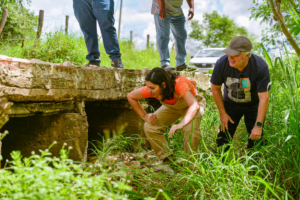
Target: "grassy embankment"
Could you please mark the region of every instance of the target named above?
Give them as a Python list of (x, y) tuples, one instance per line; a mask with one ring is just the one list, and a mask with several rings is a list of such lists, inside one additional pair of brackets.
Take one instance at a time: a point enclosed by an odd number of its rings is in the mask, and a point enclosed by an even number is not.
[[(11, 199), (19, 197), (26, 199), (95, 199), (104, 198), (109, 196), (113, 199), (143, 199), (147, 197), (157, 198), (192, 199), (299, 199), (300, 181), (300, 86), (299, 66), (297, 59), (287, 53), (282, 60), (278, 58), (272, 61), (267, 59), (270, 68), (272, 83), (272, 88), (269, 108), (265, 123), (265, 142), (264, 147), (249, 153), (244, 149), (248, 136), (242, 123), (240, 125), (230, 151), (226, 154), (222, 153), (222, 149), (217, 149), (215, 141), (218, 132), (219, 116), (215, 105), (211, 97), (207, 97), (207, 105), (206, 112), (201, 124), (203, 139), (197, 154), (190, 156), (184, 155), (183, 150), (182, 133), (177, 133), (173, 139), (168, 139), (169, 144), (176, 156), (180, 159), (182, 164), (177, 166), (174, 174), (150, 166), (155, 160), (148, 151), (143, 150), (134, 158), (124, 159), (124, 153), (137, 150), (133, 147), (139, 139), (134, 137), (125, 137), (120, 135), (99, 143), (98, 148), (95, 152), (98, 161), (90, 164), (82, 171), (79, 166), (66, 159), (64, 152), (61, 159), (41, 158), (34, 154), (30, 159), (26, 159), (21, 162), (20, 156), (15, 153), (15, 160), (8, 163), (15, 168), (15, 172), (0, 170), (0, 195), (2, 199)], [(23, 49), (16, 47), (7, 47), (7, 50), (0, 49), (0, 54), (11, 56), (27, 58), (38, 58), (42, 60), (59, 63), (69, 60), (75, 64), (82, 65), (86, 63), (84, 57), (86, 53), (83, 39), (65, 38), (51, 36), (33, 51), (30, 44)], [(157, 53), (152, 49), (139, 51), (128, 47), (127, 42), (121, 42), (121, 49), (125, 66), (135, 68), (147, 67), (152, 68), (159, 65)], [(102, 65), (109, 65), (109, 58), (102, 53)], [(167, 137), (168, 130), (164, 130)], [(44, 156), (49, 154), (43, 151)], [(8, 51), (11, 55), (4, 53)]]

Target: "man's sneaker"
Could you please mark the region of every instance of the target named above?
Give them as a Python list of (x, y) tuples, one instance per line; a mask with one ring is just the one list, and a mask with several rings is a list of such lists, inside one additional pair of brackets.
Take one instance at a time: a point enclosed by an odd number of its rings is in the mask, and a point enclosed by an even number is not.
[(99, 61), (91, 60), (93, 61), (89, 61), (89, 63), (84, 66), (89, 67), (91, 65), (95, 65), (99, 67), (100, 67), (100, 61)]
[(117, 68), (124, 68), (124, 66), (121, 60), (112, 60), (111, 65), (112, 67)]
[(182, 71), (187, 69), (188, 67), (189, 66), (185, 63), (176, 67), (176, 71)]
[(173, 67), (169, 65), (165, 65), (160, 68), (170, 70), (175, 70), (175, 67)]

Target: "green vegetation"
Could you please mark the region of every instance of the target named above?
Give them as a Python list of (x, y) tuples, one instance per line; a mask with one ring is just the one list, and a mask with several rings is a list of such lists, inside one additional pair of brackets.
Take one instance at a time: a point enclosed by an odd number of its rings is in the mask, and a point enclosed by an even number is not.
[[(12, 153), (14, 160), (8, 162), (7, 166), (11, 167), (13, 171), (0, 169), (1, 191), (1, 199), (13, 199), (17, 198), (30, 199), (95, 199), (104, 198), (104, 194), (114, 199), (143, 199), (147, 197), (155, 198), (202, 199), (270, 199), (299, 199), (300, 165), (300, 123), (300, 98), (299, 67), (296, 55), (287, 53), (280, 59), (271, 60), (264, 50), (270, 68), (272, 83), (272, 89), (269, 109), (265, 123), (265, 144), (263, 148), (248, 152), (245, 148), (248, 135), (242, 122), (239, 127), (230, 151), (224, 154), (222, 150), (217, 148), (215, 140), (218, 132), (219, 117), (217, 108), (211, 97), (207, 97), (207, 105), (206, 112), (201, 124), (203, 139), (202, 143), (197, 154), (190, 156), (183, 154), (183, 133), (177, 133), (173, 139), (168, 138), (169, 144), (178, 160), (175, 164), (174, 174), (167, 170), (158, 169), (153, 165), (156, 161), (152, 152), (143, 149), (139, 138), (122, 136), (117, 134), (114, 138), (95, 144), (95, 149), (92, 153), (90, 162), (84, 167), (79, 163), (74, 164), (66, 158), (67, 150), (62, 150), (62, 158), (51, 158), (48, 151), (41, 151), (41, 156), (35, 154), (28, 158), (21, 159), (20, 153)], [(75, 35), (67, 36), (60, 32), (49, 33), (34, 49), (34, 42), (26, 41), (24, 48), (7, 44), (0, 50), (0, 54), (24, 58), (38, 58), (45, 61), (60, 63), (69, 60), (74, 63), (81, 65), (86, 64), (85, 57), (86, 51), (84, 41)], [(125, 66), (129, 68), (155, 67), (159, 65), (159, 55), (152, 47), (145, 50), (137, 50), (126, 41), (120, 43)], [(110, 61), (100, 44), (102, 65), (109, 65)], [(128, 152), (135, 153), (137, 157), (132, 161), (123, 161), (122, 156)], [(167, 137), (168, 130), (164, 130)], [(150, 159), (144, 159), (150, 155)], [(115, 157), (118, 161), (112, 161)]]
[[(64, 145), (60, 152), (60, 158), (53, 158), (49, 157), (51, 154), (48, 149), (44, 151), (40, 150), (40, 155), (36, 155), (34, 151), (29, 158), (22, 159), (20, 152), (12, 152), (13, 161), (9, 161), (12, 171), (0, 169), (0, 198), (4, 200), (13, 199), (28, 199), (32, 200), (39, 199), (51, 199), (55, 200), (64, 199), (85, 199), (89, 200), (94, 199), (128, 199), (124, 194), (132, 188), (127, 186), (124, 181), (117, 181), (126, 175), (123, 171), (111, 173), (107, 172), (101, 165), (95, 165), (84, 168), (80, 165), (72, 163), (74, 162), (67, 158), (71, 148)], [(118, 180), (114, 181), (107, 181), (112, 177), (118, 177)]]
[[(271, 9), (270, 3), (276, 4), (277, 0), (266, 0), (262, 1), (258, 0), (253, 0), (250, 10), (251, 10), (251, 15), (250, 19), (258, 20), (262, 23), (266, 23), (270, 25), (262, 33), (262, 42), (267, 45), (271, 44), (274, 45), (281, 45), (282, 40), (288, 41), (282, 37), (282, 30), (279, 23), (279, 19), (275, 16)], [(293, 15), (300, 13), (300, 4), (299, 0), (284, 0), (285, 1), (278, 1), (284, 5), (281, 5), (279, 10), (283, 16), (283, 19), (288, 28), (290, 28), (291, 32), (296, 36), (293, 38), (299, 42), (299, 38), (296, 37), (299, 34), (299, 31), (293, 30), (297, 24)], [(291, 13), (290, 9), (292, 9), (294, 12)]]
[[(38, 59), (49, 62), (62, 64), (63, 62), (70, 61), (75, 65), (84, 66), (88, 62), (85, 58), (87, 54), (85, 43), (83, 38), (79, 37), (75, 34), (73, 34), (66, 36), (63, 31), (58, 31), (54, 33), (46, 33), (44, 38), (41, 38), (39, 42), (35, 48), (35, 40), (25, 40), (25, 44), (22, 49), (21, 44), (17, 44), (6, 43), (0, 47), (0, 54), (19, 58), (34, 59), (32, 58)], [(152, 68), (160, 66), (160, 61), (159, 54), (152, 44), (150, 48), (142, 50), (135, 48), (134, 44), (130, 45), (128, 41), (125, 40), (120, 42), (120, 48), (122, 55), (122, 61), (126, 69), (141, 69), (145, 67)], [(106, 53), (102, 42), (99, 41), (100, 52), (101, 66), (111, 67), (111, 61), (109, 57)], [(175, 67), (175, 58), (176, 54), (174, 50), (170, 52), (171, 60), (171, 65)], [(187, 63), (189, 63), (190, 55), (187, 55)]]
[[(168, 138), (168, 129), (164, 133), (170, 146), (177, 158), (174, 169), (174, 173), (166, 168), (157, 168), (154, 164), (157, 160), (151, 151), (144, 149), (140, 138), (132, 136), (124, 136), (119, 132), (113, 137), (94, 144), (95, 148), (90, 157), (90, 163), (76, 163), (66, 158), (70, 150), (63, 146), (60, 158), (51, 158), (48, 150), (33, 155), (28, 158), (24, 158), (17, 152), (12, 152), (13, 160), (8, 162), (6, 167), (11, 169), (0, 169), (0, 199), (300, 199), (300, 73), (298, 57), (286, 51), (282, 58), (271, 59), (263, 46), (265, 58), (270, 68), (272, 86), (269, 109), (266, 117), (265, 124), (264, 147), (249, 152), (245, 148), (248, 136), (243, 121), (239, 126), (237, 132), (231, 144), (231, 149), (224, 154), (222, 148), (217, 148), (215, 140), (218, 132), (219, 118), (218, 111), (211, 97), (207, 97), (207, 108), (201, 123), (203, 139), (197, 154), (191, 155), (185, 155), (183, 151), (183, 133), (178, 131), (172, 139)], [(37, 58), (48, 62), (60, 63), (70, 60), (73, 64), (85, 65), (86, 48), (83, 40), (75, 35), (65, 36), (62, 32), (48, 33), (34, 48), (34, 41), (26, 40), (24, 48), (8, 43), (0, 47), (0, 54), (28, 59)], [(159, 66), (159, 56), (153, 47), (145, 50), (137, 50), (126, 41), (122, 41), (120, 45), (123, 61), (126, 68), (151, 68)], [(266, 16), (269, 21), (272, 17), (270, 11), (260, 9), (271, 9), (265, 0), (263, 4), (255, 4), (258, 10), (251, 10), (262, 14), (255, 17)], [(100, 44), (102, 66), (110, 66), (110, 60), (106, 54), (102, 44)], [(299, 19), (288, 22), (294, 30), (293, 34), (297, 35)], [(297, 11), (299, 3), (292, 1), (285, 1), (293, 8)], [(288, 16), (288, 8), (281, 11)], [(174, 53), (173, 51), (171, 64), (174, 65)], [(281, 31), (276, 26), (273, 31)]]
[(204, 13), (203, 18), (204, 18), (202, 24), (197, 20), (192, 20), (191, 25), (192, 29), (193, 29), (189, 36), (195, 39), (202, 41), (204, 47), (224, 47), (228, 46), (231, 40), (236, 36), (243, 35), (241, 36), (249, 37), (254, 43), (253, 35), (250, 35), (245, 27), (239, 26), (231, 19), (228, 16), (224, 15), (223, 16), (219, 15), (217, 11), (213, 11), (211, 14), (207, 13)]
[[(271, 71), (272, 85), (272, 91), (270, 99), (270, 105), (265, 124), (265, 145), (260, 149), (249, 152), (245, 149), (248, 135), (242, 122), (239, 126), (230, 150), (224, 154), (222, 148), (218, 149), (215, 142), (218, 131), (219, 118), (218, 111), (211, 97), (207, 97), (207, 107), (201, 126), (203, 137), (198, 153), (190, 156), (183, 153), (183, 132), (176, 133), (174, 139), (167, 138), (168, 130), (164, 130), (169, 144), (177, 158), (175, 163), (174, 174), (167, 170), (157, 168), (153, 163), (157, 162), (153, 152), (142, 148), (141, 139), (134, 136), (124, 136), (119, 132), (113, 134), (113, 138), (108, 137), (109, 133), (104, 141), (95, 143), (95, 149), (90, 157), (91, 161), (83, 166), (79, 163), (75, 164), (67, 158), (70, 149), (63, 147), (60, 158), (51, 158), (48, 150), (40, 151), (40, 155), (34, 154), (28, 158), (21, 159), (20, 153), (12, 152), (13, 161), (9, 161), (7, 165), (14, 171), (0, 169), (1, 199), (100, 199), (104, 198), (119, 199), (178, 199), (299, 199), (300, 165), (299, 167), (300, 149), (299, 119), (300, 97), (299, 70), (296, 70), (298, 61), (292, 57), (283, 62), (278, 58), (276, 64), (272, 63)], [(133, 160), (125, 158), (135, 155)], [(135, 163), (140, 162), (140, 166)]]
[(35, 16), (33, 12), (28, 9), (25, 8), (26, 3), (28, 6), (31, 2), (31, 0), (1, 0), (0, 3), (0, 15), (2, 18), (2, 8), (6, 8), (9, 12), (5, 26), (3, 31), (1, 35), (0, 36), (0, 42), (3, 43), (7, 43), (7, 42), (16, 44), (21, 42), (24, 37), (26, 41), (27, 39), (36, 37), (35, 29), (36, 29), (38, 22), (38, 16)]

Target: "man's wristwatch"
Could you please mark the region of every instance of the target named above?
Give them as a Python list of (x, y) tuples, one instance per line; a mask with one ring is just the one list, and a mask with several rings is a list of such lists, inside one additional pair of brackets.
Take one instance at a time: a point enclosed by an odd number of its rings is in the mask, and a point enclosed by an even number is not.
[(255, 125), (260, 128), (262, 127), (263, 123), (259, 122), (255, 122)]

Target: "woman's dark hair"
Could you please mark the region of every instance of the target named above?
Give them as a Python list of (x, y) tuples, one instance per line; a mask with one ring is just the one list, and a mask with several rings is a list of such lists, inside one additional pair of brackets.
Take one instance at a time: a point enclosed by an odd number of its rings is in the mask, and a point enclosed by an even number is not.
[[(174, 95), (175, 85), (175, 80), (178, 76), (179, 78), (179, 74), (171, 70), (165, 70), (161, 68), (157, 67), (155, 68), (154, 68), (146, 75), (145, 80), (153, 83), (159, 85), (159, 87), (163, 89), (163, 92), (161, 101), (173, 99)], [(166, 88), (163, 88), (162, 83), (165, 82), (166, 86)]]

